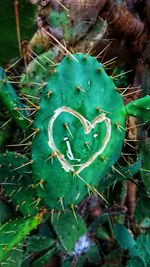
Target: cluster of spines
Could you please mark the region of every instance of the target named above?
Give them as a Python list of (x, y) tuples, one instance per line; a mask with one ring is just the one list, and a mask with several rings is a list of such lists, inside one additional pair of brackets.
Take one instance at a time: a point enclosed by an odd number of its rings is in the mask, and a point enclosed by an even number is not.
[(30, 216), (30, 215), (34, 215), (39, 209), (40, 204), (40, 200), (37, 196), (35, 192), (35, 185), (33, 180), (32, 179), (31, 169), (30, 166), (33, 163), (24, 155), (23, 155), (13, 152), (7, 152), (1, 155), (0, 156), (0, 160), (1, 164), (0, 165), (1, 177), (0, 181), (1, 187), (1, 193), (4, 193), (6, 198), (8, 199), (8, 202), (15, 204), (15, 209), (18, 210), (18, 209), (24, 214)]
[(0, 260), (1, 265), (9, 253), (12, 249), (16, 249), (17, 251), (17, 247), (23, 240), (32, 230), (37, 228), (42, 221), (45, 213), (41, 212), (32, 217), (23, 218), (14, 220), (15, 221), (8, 222), (5, 224), (1, 226), (0, 231), (1, 241)]

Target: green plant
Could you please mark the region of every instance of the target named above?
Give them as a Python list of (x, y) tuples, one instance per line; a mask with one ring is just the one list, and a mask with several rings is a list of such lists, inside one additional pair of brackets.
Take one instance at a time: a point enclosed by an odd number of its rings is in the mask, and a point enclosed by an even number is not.
[(14, 89), (9, 81), (5, 72), (1, 67), (0, 70), (0, 97), (2, 102), (10, 113), (15, 121), (18, 125), (20, 127), (25, 130), (28, 126), (28, 113), (26, 109), (25, 110), (25, 105), (22, 104)]
[[(109, 77), (106, 73), (103, 66), (94, 58), (86, 54), (75, 54), (71, 55), (67, 55), (58, 66), (54, 66), (53, 70), (49, 65), (50, 75), (48, 79), (48, 71), (46, 71), (47, 79), (47, 83), (43, 88), (40, 102), (35, 105), (32, 101), (32, 97), (37, 96), (38, 86), (33, 93), (25, 95), (26, 104), (22, 105), (12, 86), (9, 87), (9, 82), (3, 70), (1, 72), (0, 93), (1, 99), (20, 128), (25, 130), (27, 125), (27, 135), (23, 137), (20, 146), (24, 145), (29, 150), (31, 146), (31, 155), (25, 156), (11, 151), (5, 153), (0, 156), (1, 164), (1, 183), (5, 195), (22, 214), (28, 217), (27, 219), (20, 219), (16, 225), (15, 221), (7, 225), (10, 232), (15, 223), (17, 234), (14, 236), (10, 235), (7, 240), (8, 244), (6, 251), (1, 251), (1, 260), (6, 258), (12, 248), (17, 246), (31, 230), (41, 223), (43, 216), (43, 209), (47, 216), (44, 220), (49, 219), (49, 212), (51, 215), (51, 224), (64, 250), (70, 255), (76, 242), (86, 231), (86, 227), (82, 219), (76, 215), (76, 206), (85, 198), (88, 193), (94, 193), (99, 194), (97, 187), (100, 189), (106, 177), (111, 170), (115, 170), (114, 166), (120, 156), (126, 132), (125, 128), (128, 115), (137, 116), (145, 120), (150, 121), (150, 95), (132, 102), (125, 106), (122, 97), (117, 91), (113, 82), (113, 77)], [(125, 175), (129, 171), (136, 173), (140, 167), (140, 162), (130, 167), (120, 169)], [(28, 109), (28, 105), (34, 107), (37, 111), (35, 117), (31, 114), (31, 118), (21, 110)], [(54, 253), (55, 249), (51, 248), (37, 263), (38, 266)], [(29, 68), (29, 72), (33, 78), (38, 79), (38, 84), (42, 78), (42, 70), (38, 70), (39, 73), (32, 75), (33, 70)], [(5, 243), (5, 226), (2, 226), (1, 232)], [(25, 228), (24, 232), (22, 233), (20, 224)], [(72, 236), (65, 236), (71, 231)], [(114, 178), (120, 180), (120, 175)], [(40, 215), (35, 215), (39, 212)]]
[[(102, 65), (90, 56), (81, 54), (65, 57), (60, 65), (56, 67), (53, 73), (43, 91), (41, 100), (39, 104), (39, 110), (36, 114), (34, 126), (37, 132), (32, 142), (32, 166), (33, 176), (37, 183), (43, 183), (43, 186), (36, 187), (37, 192), (40, 197), (49, 208), (54, 209), (61, 210), (65, 207), (77, 204), (87, 195), (88, 191), (94, 191), (94, 188), (109, 172), (118, 159), (120, 155), (125, 135), (125, 124), (127, 115), (134, 115), (148, 120), (150, 117), (149, 111), (150, 97), (148, 96), (130, 103), (126, 106), (124, 106), (122, 98), (116, 90), (112, 79), (106, 75)], [(42, 163), (43, 168), (40, 167), (39, 162)], [(49, 173), (51, 173), (51, 179), (49, 179)], [(50, 198), (47, 192), (51, 192)]]

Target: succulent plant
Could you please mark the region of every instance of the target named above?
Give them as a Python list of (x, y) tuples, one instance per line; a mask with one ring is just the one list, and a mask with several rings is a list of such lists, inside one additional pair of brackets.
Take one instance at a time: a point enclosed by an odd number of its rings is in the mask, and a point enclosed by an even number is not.
[[(150, 116), (149, 108), (150, 104), (150, 97), (148, 96), (128, 104), (124, 106), (122, 98), (116, 89), (112, 78), (107, 76), (102, 65), (94, 58), (88, 55), (76, 54), (71, 57), (69, 56), (65, 57), (59, 66), (55, 68), (53, 73), (43, 91), (38, 111), (33, 124), (36, 130), (36, 134), (32, 142), (32, 171), (35, 182), (43, 185), (36, 187), (37, 193), (47, 207), (51, 209), (61, 210), (65, 207), (78, 204), (88, 193), (88, 191), (94, 191), (95, 186), (107, 175), (120, 156), (121, 151), (125, 135), (125, 126), (127, 115), (137, 116), (149, 120)], [(42, 164), (43, 168), (39, 165), (39, 161)], [(51, 192), (50, 196), (47, 192)], [(51, 174), (51, 179), (48, 175)]]
[[(28, 114), (28, 103), (35, 107), (35, 103), (32, 102), (32, 97), (37, 96), (37, 92), (39, 88), (35, 86), (33, 94), (28, 93), (24, 91), (27, 100), (25, 104), (21, 103), (12, 86), (9, 82), (3, 70), (1, 70), (0, 93), (1, 99), (9, 111), (14, 120), (22, 130), (27, 129), (27, 134), (19, 144), (31, 147), (31, 155), (26, 156), (12, 151), (0, 155), (1, 176), (0, 181), (5, 195), (22, 214), (26, 219), (20, 218), (18, 222), (14, 221), (5, 226), (0, 229), (5, 244), (5, 238), (8, 245), (5, 249), (1, 251), (0, 258), (5, 261), (9, 252), (21, 242), (27, 234), (41, 222), (43, 217), (43, 213), (51, 214), (51, 224), (61, 243), (65, 250), (70, 254), (77, 240), (85, 233), (86, 229), (82, 219), (77, 216), (75, 212), (76, 206), (85, 198), (87, 194), (93, 192), (99, 194), (97, 187), (104, 184), (104, 179), (114, 167), (115, 164), (120, 156), (126, 132), (125, 128), (128, 115), (140, 117), (147, 121), (150, 121), (150, 95), (145, 97), (131, 102), (125, 106), (122, 97), (118, 92), (113, 81), (113, 77), (109, 77), (106, 73), (103, 65), (98, 62), (95, 58), (87, 54), (73, 54), (65, 57), (59, 65), (52, 67), (47, 65), (46, 74), (47, 82), (42, 91), (41, 99), (39, 103), (36, 102), (36, 113), (33, 124)], [(34, 64), (32, 69), (29, 68), (29, 75), (42, 83), (42, 76), (40, 68), (33, 74)], [(140, 162), (130, 167), (121, 169), (126, 174), (130, 169), (134, 174), (140, 167)], [(51, 249), (39, 261), (36, 266), (40, 266), (41, 262), (46, 262), (47, 257), (53, 254), (54, 248)], [(15, 227), (16, 231), (15, 236), (5, 236), (8, 227), (8, 232)], [(65, 237), (68, 232), (72, 232), (72, 236)], [(60, 214), (61, 221), (57, 220)], [(21, 81), (26, 79), (25, 75)], [(44, 62), (45, 57), (41, 58)], [(23, 233), (21, 230), (23, 226)]]
[(10, 222), (9, 225), (7, 222), (6, 224), (1, 226), (0, 230), (1, 242), (1, 248), (2, 246), (0, 253), (0, 261), (1, 265), (2, 263), (4, 264), (3, 260), (5, 260), (5, 259), (11, 250), (17, 250), (17, 248), (16, 248), (24, 238), (25, 237), (42, 222), (43, 216), (42, 212), (41, 214), (37, 214), (36, 216), (29, 218), (24, 218)]
[(2, 102), (10, 113), (15, 121), (18, 125), (20, 127), (25, 130), (28, 126), (28, 113), (25, 108), (25, 107), (21, 102), (19, 98), (13, 88), (7, 77), (6, 73), (5, 72), (1, 67), (0, 70), (0, 97)]
[[(102, 64), (96, 59), (105, 60), (110, 52), (108, 48), (114, 49), (115, 45), (108, 44), (107, 28), (112, 30), (113, 34), (109, 34), (109, 38), (116, 39), (116, 34), (125, 40), (120, 46), (127, 46), (134, 59), (141, 54), (144, 48), (147, 35), (144, 22), (136, 19), (124, 7), (115, 5), (118, 1), (87, 1), (69, 1), (15, 0), (1, 3), (1, 15), (0, 64), (4, 66), (0, 70), (0, 150), (0, 266), (15, 267), (40, 267), (49, 263), (56, 253), (62, 260), (62, 266), (113, 266), (117, 265), (121, 267), (125, 259), (127, 267), (136, 266), (143, 266), (148, 267), (150, 263), (149, 247), (150, 243), (149, 232), (150, 223), (149, 214), (149, 194), (150, 190), (149, 173), (149, 131), (150, 111), (149, 80), (149, 66), (147, 60), (143, 76), (142, 93), (145, 97), (129, 103), (125, 106), (122, 95), (117, 87), (126, 87), (129, 76), (123, 76), (123, 70), (119, 62), (121, 69), (115, 66), (112, 76), (107, 75), (107, 63), (113, 64), (114, 59)], [(144, 120), (144, 131), (147, 135), (139, 150), (139, 156), (135, 155), (126, 160), (121, 152), (126, 142), (126, 124), (129, 116), (135, 116)], [(135, 239), (132, 234), (124, 225), (118, 224), (128, 220), (124, 205), (127, 186), (127, 180), (133, 180), (135, 185), (138, 179), (138, 199), (134, 215), (134, 219), (140, 226), (143, 232)], [(90, 222), (90, 215), (81, 217), (83, 207), (92, 194), (99, 196), (104, 200), (99, 200), (99, 215)], [(119, 215), (113, 215), (113, 207), (109, 209), (108, 203), (113, 205), (116, 201), (119, 206)], [(112, 249), (110, 253), (102, 252), (107, 243)], [(148, 45), (143, 55), (143, 59), (149, 55)], [(37, 32), (33, 36), (35, 20), (37, 24)], [(138, 171), (141, 176), (141, 181), (137, 175), (135, 181), (133, 177)], [(135, 235), (140, 234), (129, 223)], [(115, 240), (121, 246), (116, 248)], [(81, 51), (74, 54), (68, 51)], [(105, 21), (100, 17), (102, 12)], [(102, 48), (106, 53), (102, 54)], [(95, 58), (88, 54), (94, 54)]]
[[(22, 74), (19, 81), (19, 85), (20, 89), (19, 91), (20, 95), (31, 96), (32, 96), (32, 101), (33, 103), (37, 103), (40, 96), (43, 88), (49, 78), (51, 70), (55, 69), (53, 68), (58, 64), (54, 63), (57, 53), (50, 50), (46, 52), (38, 56), (29, 63), (26, 71), (22, 73)], [(28, 106), (29, 102), (26, 101)]]

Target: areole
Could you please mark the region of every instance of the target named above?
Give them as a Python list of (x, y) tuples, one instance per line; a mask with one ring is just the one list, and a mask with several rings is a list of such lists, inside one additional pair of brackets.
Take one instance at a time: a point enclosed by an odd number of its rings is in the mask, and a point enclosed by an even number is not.
[(65, 159), (65, 155), (60, 152), (57, 148), (54, 141), (53, 137), (53, 133), (54, 123), (59, 115), (64, 112), (70, 113), (79, 119), (83, 126), (85, 134), (89, 134), (91, 130), (95, 128), (95, 126), (99, 123), (105, 122), (106, 126), (106, 134), (102, 147), (98, 148), (100, 149), (90, 157), (89, 160), (82, 164), (76, 172), (76, 174), (78, 174), (93, 163), (94, 160), (101, 154), (102, 154), (106, 147), (110, 139), (111, 135), (111, 121), (108, 117), (107, 119), (105, 112), (101, 114), (96, 117), (90, 122), (78, 112), (70, 108), (71, 107), (62, 106), (54, 111), (54, 115), (52, 117), (49, 122), (48, 129), (48, 144), (49, 146), (53, 151), (57, 157), (63, 168), (66, 172), (73, 171), (71, 172), (75, 171), (72, 165)]

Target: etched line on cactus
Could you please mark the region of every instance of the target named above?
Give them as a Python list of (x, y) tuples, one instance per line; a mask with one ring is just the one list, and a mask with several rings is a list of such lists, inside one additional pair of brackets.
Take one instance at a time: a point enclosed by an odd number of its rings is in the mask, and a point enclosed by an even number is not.
[(67, 157), (71, 160), (74, 160), (74, 156), (71, 149), (70, 143), (67, 136), (66, 138), (65, 136), (64, 140), (66, 143), (67, 149), (68, 149), (67, 153)]
[(53, 151), (56, 155), (63, 168), (66, 172), (73, 171), (74, 171), (73, 165), (70, 165), (65, 158), (64, 154), (63, 154), (59, 151), (55, 145), (55, 143), (53, 137), (53, 127), (54, 123), (57, 118), (62, 112), (66, 112), (71, 114), (78, 118), (82, 124), (85, 134), (89, 134), (91, 131), (99, 123), (105, 122), (106, 126), (106, 134), (102, 147), (95, 153), (84, 163), (82, 164), (76, 172), (76, 174), (78, 174), (93, 163), (93, 162), (105, 149), (110, 139), (111, 135), (111, 123), (110, 119), (105, 116), (107, 115), (103, 113), (99, 115), (92, 120), (92, 122), (89, 121), (79, 113), (76, 111), (70, 108), (71, 107), (62, 106), (54, 111), (54, 114), (50, 120), (48, 126), (48, 144), (49, 146)]

